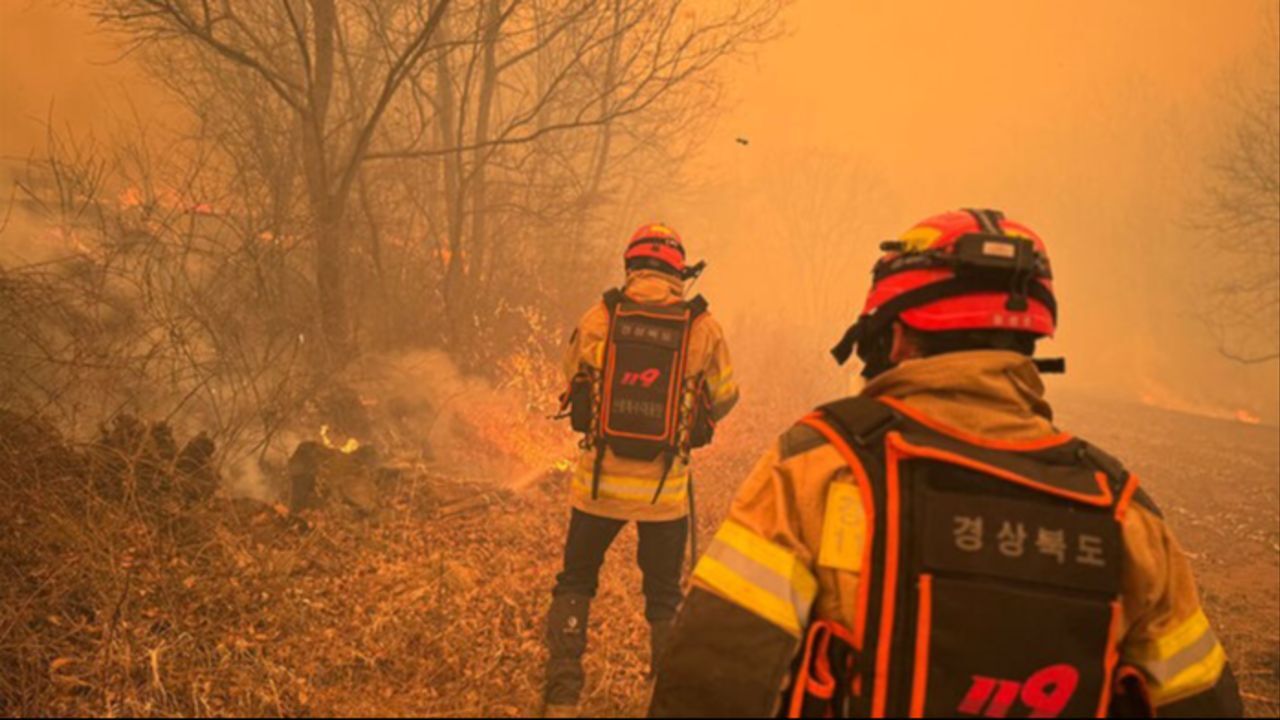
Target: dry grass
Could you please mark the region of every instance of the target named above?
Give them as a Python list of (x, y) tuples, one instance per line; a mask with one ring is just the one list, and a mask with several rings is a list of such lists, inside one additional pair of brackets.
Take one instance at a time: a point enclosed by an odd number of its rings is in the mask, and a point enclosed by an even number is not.
[[(64, 447), (50, 431), (19, 432), (0, 428), (0, 574), (0, 715), (380, 715), (527, 714), (537, 710), (542, 657), (541, 624), (559, 556), (567, 508), (564, 479), (552, 473), (526, 477), (519, 493), (482, 477), (468, 481), (436, 474), (420, 466), (382, 488), (381, 508), (371, 516), (343, 506), (291, 515), (283, 506), (215, 497), (195, 500), (181, 472), (154, 466), (149, 453)], [(638, 575), (630, 562), (635, 540), (625, 538), (611, 563), (595, 616), (591, 700), (603, 712), (635, 714), (644, 708), (644, 627), (638, 608)], [(481, 494), (490, 502), (446, 518), (437, 511)], [(494, 454), (478, 439), (477, 454)]]
[[(537, 712), (542, 658), (542, 622), (559, 559), (567, 511), (564, 478), (547, 472), (518, 487), (494, 483), (494, 471), (461, 470), (447, 475), (419, 466), (383, 488), (378, 512), (368, 516), (340, 506), (291, 516), (283, 507), (217, 497), (197, 500), (174, 474), (155, 473), (144, 457), (116, 457), (109, 463), (89, 448), (72, 452), (45, 429), (0, 428), (0, 685), (0, 715), (332, 715), (517, 716)], [(627, 531), (610, 554), (592, 615), (585, 714), (623, 717), (644, 713), (649, 689), (642, 676), (648, 658), (633, 532)], [(699, 456), (700, 530), (704, 547), (756, 453), (779, 431), (775, 414), (750, 404), (727, 425), (718, 445)], [(1274, 670), (1244, 655), (1237, 666), (1252, 711), (1273, 710)], [(449, 517), (438, 512), (481, 493), (492, 502)], [(495, 454), (497, 441), (478, 439), (477, 455)], [(1246, 617), (1216, 617), (1227, 634)]]

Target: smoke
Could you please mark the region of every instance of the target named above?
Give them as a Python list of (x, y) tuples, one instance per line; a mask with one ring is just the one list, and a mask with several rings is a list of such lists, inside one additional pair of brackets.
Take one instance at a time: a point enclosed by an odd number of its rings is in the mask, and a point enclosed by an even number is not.
[[(278, 477), (293, 449), (303, 440), (322, 441), (321, 428), (329, 426), (333, 445), (340, 446), (351, 440), (376, 448), (383, 463), (517, 489), (548, 472), (572, 450), (572, 440), (560, 423), (554, 423), (538, 410), (547, 407), (550, 398), (528, 398), (507, 388), (496, 389), (485, 378), (463, 374), (442, 350), (425, 350), (402, 353), (375, 355), (362, 359), (325, 391), (321, 392), (286, 430), (273, 437), (261, 462), (243, 452), (229, 454), (225, 492), (264, 499), (280, 495)], [(553, 372), (547, 363), (530, 366), (530, 372)]]
[[(427, 350), (376, 359), (370, 365), (375, 369), (361, 391), (375, 391), (385, 409), (379, 413), (382, 427), (390, 428), (402, 438), (413, 438), (407, 445), (422, 442), (425, 457), (434, 466), (456, 472), (469, 479), (518, 488), (553, 468), (554, 464), (572, 450), (571, 439), (561, 423), (552, 423), (545, 411), (552, 408), (550, 397), (525, 397), (509, 388), (497, 388), (482, 378), (463, 374), (443, 351)], [(545, 374), (557, 372), (548, 362), (530, 364), (525, 372)], [(529, 383), (536, 388), (543, 383)]]
[(102, 137), (110, 137), (109, 118), (144, 108), (147, 116), (158, 121), (174, 117), (162, 91), (146, 81), (143, 71), (128, 57), (122, 55), (117, 39), (102, 31), (92, 17), (69, 2), (36, 2), (28, 0), (12, 0), (0, 3), (0, 157), (21, 159), (45, 143), (49, 122), (79, 138), (94, 132)]
[[(425, 350), (372, 356), (360, 360), (310, 401), (285, 428), (267, 440), (249, 433), (225, 451), (223, 493), (272, 502), (284, 496), (287, 459), (302, 441), (325, 442), (336, 448), (350, 443), (374, 447), (382, 464), (418, 473), (435, 474), (518, 490), (547, 475), (575, 452), (572, 436), (563, 425), (548, 418), (552, 398), (530, 398), (509, 388), (496, 388), (487, 379), (463, 373), (442, 350)], [(537, 371), (553, 372), (549, 364), (541, 364)], [(188, 418), (183, 424), (194, 427), (198, 422)]]
[[(1280, 422), (1280, 383), (1274, 362), (1243, 366), (1224, 357), (1203, 321), (1219, 252), (1211, 233), (1196, 225), (1215, 148), (1231, 128), (1221, 88), (1253, 64), (1260, 47), (1275, 53), (1274, 8), (1263, 2), (1177, 4), (1084, 2), (1062, 5), (993, 1), (961, 4), (916, 0), (912, 2), (796, 5), (789, 19), (793, 34), (765, 48), (730, 83), (736, 106), (723, 116), (699, 162), (698, 192), (667, 200), (660, 214), (684, 232), (691, 253), (711, 263), (703, 286), (736, 347), (746, 389), (780, 383), (801, 389), (811, 376), (836, 373), (825, 352), (861, 308), (879, 242), (938, 212), (966, 207), (997, 207), (1038, 230), (1050, 246), (1061, 313), (1058, 337), (1042, 350), (1069, 358), (1069, 374), (1053, 380), (1055, 388), (1141, 401), (1146, 396), (1166, 398), (1165, 404), (1219, 417), (1255, 415), (1270, 423)], [(783, 362), (756, 362), (772, 350)], [(813, 271), (839, 271), (835, 280)]]
[[(621, 240), (626, 227), (659, 216), (683, 231), (692, 257), (708, 259), (710, 269), (699, 287), (726, 328), (746, 395), (785, 395), (798, 410), (850, 387), (857, 368), (836, 369), (825, 352), (860, 308), (878, 242), (938, 211), (968, 206), (996, 206), (1041, 231), (1053, 254), (1062, 314), (1059, 336), (1044, 352), (1069, 357), (1070, 374), (1054, 387), (1090, 391), (1217, 417), (1280, 419), (1280, 384), (1274, 363), (1243, 367), (1222, 357), (1198, 316), (1215, 250), (1194, 221), (1208, 163), (1225, 125), (1221, 89), (1276, 33), (1273, 2), (1163, 2), (1042, 4), (995, 0), (960, 5), (937, 0), (796, 4), (787, 20), (794, 32), (763, 49), (726, 78), (730, 103), (678, 188), (627, 198), (635, 217), (609, 218)], [(573, 450), (544, 420), (549, 399), (523, 397), (457, 370), (442, 351), (371, 358), (342, 380), (366, 401), (372, 427), (352, 430), (359, 439), (438, 466), (453, 465), (507, 483)], [(22, 158), (43, 144), (50, 115), (73, 137), (94, 131), (105, 118), (145, 107), (148, 119), (165, 120), (164, 97), (129, 60), (109, 64), (117, 50), (86, 15), (53, 4), (0, 3), (0, 155)], [(298, 441), (316, 438), (327, 411), (313, 407), (263, 452), (250, 441), (228, 453), (232, 486), (263, 493)], [(74, 236), (49, 234), (15, 213), (0, 245), (0, 263), (46, 259), (77, 251)], [(576, 267), (543, 282), (580, 283)], [(265, 458), (266, 471), (240, 457)]]
[(371, 360), (368, 371), (370, 379), (361, 387), (377, 395), (386, 421), (424, 444), (427, 458), (436, 463), (462, 465), (468, 457), (468, 438), (463, 437), (462, 420), (478, 405), (492, 402), (494, 394), (488, 383), (480, 378), (464, 376), (443, 351), (427, 350)]
[(232, 497), (242, 497), (265, 502), (280, 499), (279, 482), (271, 477), (256, 456), (247, 455), (232, 461), (224, 470), (224, 481), (222, 492)]

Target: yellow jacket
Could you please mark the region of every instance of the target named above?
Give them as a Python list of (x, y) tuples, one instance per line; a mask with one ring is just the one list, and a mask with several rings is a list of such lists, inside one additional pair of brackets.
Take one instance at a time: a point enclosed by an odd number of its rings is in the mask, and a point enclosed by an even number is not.
[[(571, 488), (572, 503), (576, 509), (594, 515), (616, 519), (642, 521), (668, 521), (682, 519), (688, 512), (689, 468), (684, 458), (676, 458), (669, 471), (661, 494), (655, 503), (653, 497), (664, 470), (662, 458), (649, 462), (619, 457), (608, 450), (602, 462), (598, 496), (592, 499), (592, 483), (596, 452), (590, 448), (581, 454), (574, 470)], [(739, 394), (722, 328), (709, 313), (703, 313), (694, 322), (690, 330), (685, 378), (703, 377), (710, 392), (713, 418), (719, 420), (729, 413), (738, 400)], [(563, 370), (568, 381), (585, 365), (598, 371), (602, 369), (610, 313), (602, 301), (586, 312), (574, 332), (564, 357)], [(649, 269), (629, 273), (623, 291), (632, 302), (669, 306), (683, 300), (683, 281)]]
[[(720, 711), (753, 714), (776, 713), (780, 688), (811, 620), (832, 620), (853, 628), (859, 578), (862, 538), (856, 531), (837, 539), (824, 521), (833, 484), (855, 482), (844, 458), (815, 429), (797, 424), (765, 453), (737, 494), (726, 520), (695, 572), (694, 587), (682, 613), (663, 672), (681, 676), (679, 682), (658, 681), (653, 713), (664, 716)], [(1123, 570), (1121, 666), (1142, 674), (1153, 704), (1164, 713), (1180, 708), (1213, 714), (1239, 702), (1222, 650), (1201, 608), (1188, 560), (1158, 514), (1136, 503), (1126, 512), (1122, 527), (1126, 561)], [(947, 354), (906, 363), (876, 378), (863, 392), (867, 397), (893, 399), (916, 414), (969, 435), (997, 441), (1032, 441), (1058, 435), (1037, 369), (1029, 359), (1014, 352), (983, 351)], [(763, 687), (752, 690), (726, 676), (755, 673)], [(756, 632), (755, 643), (745, 649), (729, 637), (742, 635)], [(841, 542), (840, 558), (823, 553), (823, 547)], [(839, 493), (857, 504), (855, 514), (863, 514), (857, 493)], [(773, 647), (784, 659), (767, 658), (766, 647)], [(780, 676), (768, 678), (765, 667), (780, 668)], [(843, 527), (865, 527), (865, 519)], [(741, 704), (751, 697), (755, 706)]]

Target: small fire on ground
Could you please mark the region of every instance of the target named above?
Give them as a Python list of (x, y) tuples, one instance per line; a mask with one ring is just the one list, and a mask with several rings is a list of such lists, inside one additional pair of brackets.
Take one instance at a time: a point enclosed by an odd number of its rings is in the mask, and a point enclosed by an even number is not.
[(1188, 413), (1205, 417), (1234, 421), (1251, 425), (1258, 425), (1262, 423), (1261, 417), (1246, 409), (1242, 408), (1232, 411), (1220, 406), (1216, 407), (1201, 403), (1196, 403), (1179, 398), (1167, 392), (1147, 392), (1142, 394), (1141, 399), (1142, 403), (1148, 406), (1176, 412)]
[(1235, 416), (1237, 420), (1243, 423), (1254, 425), (1261, 424), (1261, 418), (1245, 409), (1240, 409), (1236, 411)]
[(360, 442), (354, 438), (349, 438), (341, 445), (336, 444), (330, 437), (330, 428), (327, 424), (321, 426), (320, 431), (321, 440), (326, 448), (332, 449), (345, 454), (351, 454), (360, 449)]

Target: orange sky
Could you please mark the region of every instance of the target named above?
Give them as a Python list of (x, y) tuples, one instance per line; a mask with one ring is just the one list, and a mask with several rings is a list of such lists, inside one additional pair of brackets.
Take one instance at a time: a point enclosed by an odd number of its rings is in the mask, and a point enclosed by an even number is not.
[[(1220, 140), (1227, 86), (1259, 65), (1259, 54), (1276, 51), (1274, 2), (1190, 0), (1038, 2), (918, 0), (823, 2), (801, 0), (788, 14), (789, 34), (732, 73), (731, 104), (707, 145), (698, 179), (706, 185), (692, 208), (676, 203), (667, 211), (707, 242), (713, 268), (704, 284), (733, 305), (749, 306), (763, 286), (786, 285), (786, 257), (740, 252), (773, 209), (769, 197), (735, 198), (719, 191), (725, 178), (739, 178), (746, 188), (766, 186), (780, 174), (806, 183), (797, 160), (808, 150), (842, 157), (869, 177), (877, 192), (873, 203), (857, 197), (848, 242), (855, 259), (845, 296), (851, 321), (860, 303), (877, 243), (932, 213), (965, 206), (997, 206), (1037, 228), (1050, 244), (1059, 280), (1062, 320), (1056, 350), (1072, 357), (1072, 383), (1124, 385), (1126, 392), (1162, 395), (1187, 406), (1244, 403), (1273, 418), (1279, 401), (1274, 365), (1242, 368), (1218, 359), (1194, 318), (1201, 253), (1211, 252), (1203, 236), (1189, 230), (1205, 163)], [(839, 335), (840, 325), (805, 350), (816, 353)], [(727, 206), (708, 218), (703, 212), (718, 202)], [(747, 148), (733, 142), (738, 135), (751, 139)], [(801, 243), (789, 253), (810, 251)]]
[(51, 111), (56, 119), (79, 130), (94, 128), (105, 132), (102, 119), (111, 112), (127, 109), (126, 94), (143, 108), (149, 108), (161, 97), (156, 91), (137, 81), (135, 69), (128, 63), (115, 63), (120, 52), (110, 37), (98, 31), (93, 19), (63, 0), (0, 0), (0, 155), (24, 156), (43, 141), (43, 124)]
[[(790, 33), (735, 72), (732, 95), (738, 99), (722, 125), (758, 144), (793, 145), (798, 142), (854, 151), (887, 164), (924, 158), (944, 160), (917, 174), (914, 190), (923, 202), (955, 194), (957, 183), (972, 195), (974, 166), (990, 161), (991, 148), (1033, 147), (1077, 124), (1095, 119), (1099, 104), (1134, 92), (1148, 94), (1152, 104), (1200, 99), (1219, 76), (1257, 47), (1269, 4), (1266, 0), (1185, 0), (1033, 2), (1022, 0), (858, 0), (800, 0), (786, 14)], [(18, 151), (34, 137), (30, 126), (44, 118), (52, 101), (59, 115), (88, 120), (119, 103), (122, 89), (141, 103), (153, 102), (156, 93), (134, 81), (129, 66), (110, 63), (117, 51), (89, 17), (65, 3), (7, 0), (0, 3), (0, 142), (5, 153)]]
[[(1218, 75), (1256, 46), (1266, 3), (1253, 0), (1196, 0), (1029, 2), (1025, 0), (801, 2), (790, 13), (791, 36), (767, 49), (739, 83), (740, 107), (729, 117), (760, 142), (802, 135), (821, 145), (863, 150), (879, 147), (888, 161), (907, 144), (912, 154), (946, 159), (953, 164), (979, 163), (995, 147), (1037, 142), (1044, 132), (1089, 119), (1091, 105), (1140, 88), (1158, 103), (1200, 95)], [(945, 192), (952, 174), (944, 173), (927, 182)]]

